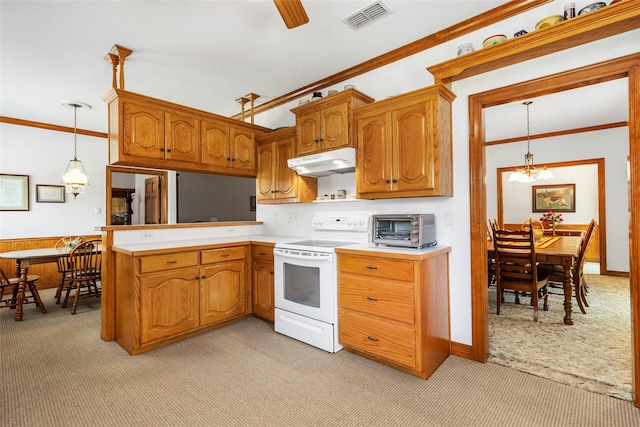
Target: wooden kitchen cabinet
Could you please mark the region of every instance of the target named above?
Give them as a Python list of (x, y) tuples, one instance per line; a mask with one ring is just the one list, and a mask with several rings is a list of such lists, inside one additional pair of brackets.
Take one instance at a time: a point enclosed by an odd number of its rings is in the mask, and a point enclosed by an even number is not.
[(273, 245), (252, 245), (252, 273), (253, 277), (252, 284), (252, 311), (254, 315), (271, 322), (274, 322), (274, 310), (275, 306), (274, 299), (274, 268)]
[(258, 168), (256, 184), (257, 203), (267, 204), (302, 202), (310, 202), (317, 197), (317, 178), (299, 176), (295, 171), (288, 167), (287, 160), (295, 156), (295, 142), (296, 128), (292, 127), (267, 134), (258, 138)]
[(166, 250), (146, 252), (138, 255), (115, 252), (115, 340), (131, 354), (138, 354), (209, 330), (246, 317), (250, 314), (250, 293), (247, 281), (247, 245), (226, 247), (204, 248), (197, 250)]
[(414, 254), (386, 252), (379, 250), (372, 251), (337, 248), (338, 265), (339, 340), (345, 349), (423, 378), (428, 378), (450, 354), (449, 310), (448, 255), (450, 248), (435, 249)]
[(248, 249), (244, 246), (231, 248), (217, 249), (202, 251), (202, 265), (211, 262), (211, 264), (201, 268), (200, 275), (200, 291), (201, 325), (207, 325), (250, 313), (249, 298), (246, 276), (245, 254)]
[(296, 116), (296, 127), (297, 131), (296, 144), (296, 156), (305, 155), (349, 146), (356, 147), (353, 129), (353, 109), (371, 103), (374, 99), (354, 89), (347, 89), (340, 92), (295, 108), (291, 110)]
[(171, 170), (216, 173), (252, 177), (256, 177), (256, 137), (271, 131), (266, 128), (126, 91), (114, 88), (102, 99), (109, 104), (109, 164), (165, 169)]
[(368, 199), (437, 196), (453, 196), (452, 140), (451, 125), (451, 103), (456, 96), (442, 85), (428, 87), (358, 108), (354, 112), (358, 148), (357, 153), (356, 182), (358, 198)]
[(234, 128), (222, 122), (209, 120), (202, 120), (201, 125), (202, 157), (202, 163), (218, 169), (222, 171), (225, 171), (231, 168), (237, 171), (244, 171), (255, 175), (256, 171), (256, 143), (254, 137), (254, 132), (244, 129)]

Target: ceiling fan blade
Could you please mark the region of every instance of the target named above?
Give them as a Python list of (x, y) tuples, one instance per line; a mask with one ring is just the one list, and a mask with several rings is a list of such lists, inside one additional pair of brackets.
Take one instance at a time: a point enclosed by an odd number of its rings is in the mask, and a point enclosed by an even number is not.
[(303, 6), (300, 0), (273, 0), (286, 25), (290, 29), (308, 23), (309, 19)]

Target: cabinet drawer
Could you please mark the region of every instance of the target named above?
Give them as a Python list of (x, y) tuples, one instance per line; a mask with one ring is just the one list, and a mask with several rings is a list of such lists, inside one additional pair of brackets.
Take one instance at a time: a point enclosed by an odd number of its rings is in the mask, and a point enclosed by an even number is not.
[(234, 260), (245, 259), (245, 246), (239, 246), (237, 247), (224, 248), (218, 249), (204, 250), (201, 252), (202, 260), (202, 264), (214, 263)]
[(414, 281), (413, 268), (413, 262), (379, 257), (374, 256), (368, 257), (349, 255), (340, 255), (338, 259), (339, 265), (339, 271), (370, 276), (374, 276), (380, 278), (388, 278), (397, 280), (410, 281)]
[(339, 313), (340, 318), (339, 333), (339, 341), (344, 345), (415, 369), (415, 332), (412, 327), (393, 324), (351, 311), (341, 309)]
[(191, 252), (178, 252), (173, 254), (169, 254), (145, 256), (140, 258), (140, 271), (142, 274), (150, 272), (161, 271), (186, 267), (197, 266), (198, 264), (198, 251), (193, 251)]
[(256, 260), (260, 260), (273, 261), (274, 257), (273, 252), (273, 247), (265, 245), (252, 245), (251, 249), (252, 251), (252, 259)]
[(340, 308), (350, 309), (414, 325), (414, 310), (413, 287), (410, 283), (385, 281), (364, 276), (340, 275), (339, 280), (339, 300)]

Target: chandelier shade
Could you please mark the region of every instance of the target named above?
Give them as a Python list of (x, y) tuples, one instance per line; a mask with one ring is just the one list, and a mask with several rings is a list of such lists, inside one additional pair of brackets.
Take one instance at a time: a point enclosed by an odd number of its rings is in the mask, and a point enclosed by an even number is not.
[(533, 155), (530, 151), (530, 129), (529, 110), (529, 106), (533, 101), (527, 101), (523, 103), (527, 108), (527, 152), (524, 156), (525, 161), (523, 167), (516, 167), (507, 181), (515, 182), (529, 183), (534, 182), (538, 179), (543, 180), (551, 179), (555, 178), (552, 172), (548, 169), (546, 165), (542, 166), (536, 166), (533, 162)]
[(92, 108), (87, 104), (78, 102), (62, 101), (61, 103), (66, 107), (74, 109), (74, 155), (73, 159), (69, 161), (67, 168), (62, 177), (62, 182), (65, 186), (66, 192), (74, 195), (74, 199), (79, 194), (85, 193), (85, 188), (89, 183), (88, 177), (81, 161), (77, 159), (77, 110), (80, 109), (86, 110)]

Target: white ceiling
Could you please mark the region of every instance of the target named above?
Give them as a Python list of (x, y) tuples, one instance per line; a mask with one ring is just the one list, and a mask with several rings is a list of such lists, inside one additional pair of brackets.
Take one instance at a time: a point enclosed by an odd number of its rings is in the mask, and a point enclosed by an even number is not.
[(240, 108), (235, 99), (250, 92), (259, 94), (258, 104), (327, 77), (503, 4), (506, 0), (432, 1), (383, 0), (393, 13), (355, 32), (341, 20), (369, 4), (374, 0), (302, 0), (311, 22), (295, 29), (287, 30), (272, 0), (145, 1), (1, 1), (0, 2), (1, 84), (0, 115), (8, 117), (66, 126), (73, 126), (73, 113), (59, 104), (62, 99), (91, 104), (92, 110), (78, 112), (78, 127), (103, 132), (107, 131), (107, 110), (101, 97), (111, 89), (112, 66), (103, 58), (115, 43), (135, 51), (125, 62), (126, 89), (135, 92), (227, 116), (237, 114)]

